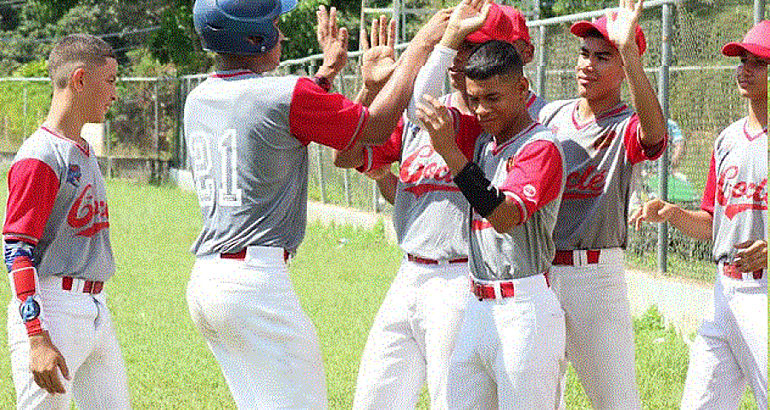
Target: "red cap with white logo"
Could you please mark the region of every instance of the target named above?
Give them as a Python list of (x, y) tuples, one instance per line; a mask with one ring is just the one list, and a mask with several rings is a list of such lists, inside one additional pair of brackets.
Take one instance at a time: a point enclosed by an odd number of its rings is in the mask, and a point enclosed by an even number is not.
[[(604, 38), (611, 43), (607, 29), (607, 20), (606, 16), (603, 16), (591, 22), (587, 21), (580, 21), (573, 24), (570, 29), (571, 33), (579, 37), (584, 38), (592, 31), (598, 31), (601, 35)], [(646, 41), (644, 33), (640, 26), (637, 24), (635, 31), (635, 41), (638, 47), (639, 55), (643, 54), (646, 49)]]
[(493, 40), (498, 40), (512, 43), (520, 39), (525, 41), (531, 45), (531, 40), (524, 16), (514, 7), (492, 3), (490, 7), (489, 13), (482, 27), (476, 31), (468, 35), (465, 40), (472, 43), (478, 44)]
[(742, 42), (731, 42), (723, 46), (721, 51), (724, 55), (733, 57), (743, 55), (746, 51), (763, 59), (770, 59), (770, 20), (765, 20), (756, 24), (745, 36)]

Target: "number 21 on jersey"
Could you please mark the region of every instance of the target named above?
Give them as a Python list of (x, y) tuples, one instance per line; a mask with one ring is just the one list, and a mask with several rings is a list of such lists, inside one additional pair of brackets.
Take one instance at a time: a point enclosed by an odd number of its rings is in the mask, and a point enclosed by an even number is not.
[(220, 138), (201, 132), (197, 132), (190, 135), (191, 140), (190, 153), (192, 161), (192, 170), (199, 201), (201, 207), (212, 207), (216, 201), (219, 206), (225, 206), (234, 207), (242, 205), (242, 190), (238, 188), (237, 156), (238, 152), (236, 137), (237, 133), (235, 129), (226, 129)]

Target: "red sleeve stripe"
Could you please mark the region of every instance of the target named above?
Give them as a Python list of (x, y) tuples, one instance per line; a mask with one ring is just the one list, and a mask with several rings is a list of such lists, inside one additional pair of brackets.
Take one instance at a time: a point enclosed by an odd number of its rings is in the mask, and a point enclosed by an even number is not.
[(55, 202), (59, 189), (59, 178), (52, 168), (46, 163), (38, 159), (29, 158), (18, 161), (14, 164), (8, 174), (8, 182), (9, 190), (3, 234), (9, 234), (22, 235), (37, 239), (41, 238)]
[(509, 191), (505, 193), (505, 197), (506, 195), (507, 200), (512, 200), (516, 204), (520, 214), (520, 218), (519, 225), (524, 223), (529, 218), (528, 211), (523, 201), (520, 196), (515, 193)]
[(361, 137), (364, 126), (368, 120), (369, 113), (367, 108), (363, 106), (359, 119), (358, 123), (354, 131), (350, 141), (343, 149), (343, 151), (348, 149)]
[(373, 148), (370, 146), (364, 146), (364, 155), (363, 157), (364, 163), (360, 166), (356, 168), (359, 172), (366, 172), (372, 170), (373, 166)]
[(706, 185), (705, 185), (700, 208), (712, 215), (714, 214), (716, 191), (716, 169), (714, 152), (712, 152)]

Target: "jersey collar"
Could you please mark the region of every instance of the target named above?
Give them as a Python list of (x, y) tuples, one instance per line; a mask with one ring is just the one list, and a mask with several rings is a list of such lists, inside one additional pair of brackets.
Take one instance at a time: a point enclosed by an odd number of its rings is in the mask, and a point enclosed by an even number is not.
[(609, 109), (597, 114), (595, 114), (594, 118), (588, 121), (581, 123), (578, 116), (578, 108), (580, 100), (579, 98), (575, 103), (573, 107), (572, 114), (572, 121), (575, 128), (579, 130), (604, 118), (606, 118), (621, 112), (627, 108), (627, 105), (623, 102), (618, 103), (617, 105)]
[(69, 142), (73, 144), (87, 157), (90, 155), (90, 147), (86, 141), (85, 146), (77, 142), (63, 136), (45, 126), (40, 126), (40, 129), (46, 132), (52, 136)]
[(217, 71), (209, 75), (214, 78), (230, 78), (247, 75), (255, 75), (254, 71), (248, 70), (239, 69), (235, 70)]
[(750, 141), (754, 141), (755, 140), (761, 136), (767, 134), (767, 128), (764, 128), (752, 134), (748, 128), (749, 122), (748, 117), (744, 122), (743, 129), (745, 137)]

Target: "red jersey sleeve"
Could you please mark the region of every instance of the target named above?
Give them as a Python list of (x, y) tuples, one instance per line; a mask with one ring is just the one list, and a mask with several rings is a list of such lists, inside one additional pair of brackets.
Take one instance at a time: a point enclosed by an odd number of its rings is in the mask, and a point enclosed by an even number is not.
[(469, 161), (473, 161), (474, 157), (475, 145), (479, 135), (483, 132), (475, 116), (471, 115), (464, 115), (454, 108), (450, 108), (450, 112), (454, 117), (456, 132), (456, 141), (459, 148)]
[(668, 136), (664, 135), (662, 142), (651, 147), (645, 147), (641, 144), (640, 137), (640, 124), (638, 114), (634, 113), (630, 119), (625, 131), (624, 140), (624, 145), (626, 149), (626, 155), (628, 160), (634, 164), (647, 160), (656, 160), (665, 152)]
[(553, 142), (540, 140), (526, 145), (514, 156), (508, 159), (507, 165), (508, 173), (507, 179), (500, 188), (508, 197), (514, 199), (518, 205), (521, 213), (521, 224), (538, 210), (558, 197), (561, 192), (563, 183), (563, 169), (562, 156)]
[(368, 146), (364, 148), (364, 164), (356, 169), (361, 172), (364, 172), (384, 167), (400, 160), (404, 128), (404, 119), (401, 117), (396, 127), (391, 134), (388, 140), (383, 144), (379, 146)]
[(324, 90), (309, 78), (299, 78), (294, 89), (290, 106), (289, 119), (291, 133), (300, 141), (305, 144), (315, 142), (339, 150), (343, 150), (351, 146), (360, 136), (369, 112), (360, 104), (353, 103), (341, 94), (329, 93)]
[(44, 162), (37, 159), (28, 158), (15, 163), (11, 168), (8, 175), (8, 181), (9, 191), (7, 205), (6, 216), (3, 233), (7, 239), (17, 239), (27, 241), (34, 240), (34, 245), (41, 238), (45, 227), (54, 205), (59, 188), (59, 178), (51, 167)]
[(707, 212), (713, 216), (714, 213), (716, 190), (716, 170), (714, 153), (712, 152), (707, 180), (702, 197), (700, 209)]

